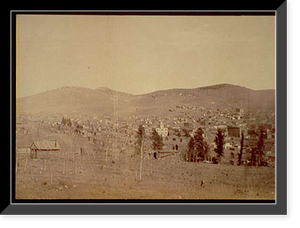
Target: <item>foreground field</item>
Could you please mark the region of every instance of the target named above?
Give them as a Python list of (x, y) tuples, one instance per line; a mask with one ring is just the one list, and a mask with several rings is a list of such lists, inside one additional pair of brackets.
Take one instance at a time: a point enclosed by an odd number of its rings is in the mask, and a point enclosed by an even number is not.
[[(148, 159), (144, 160), (141, 179), (139, 175), (139, 157), (122, 155), (117, 158), (110, 158), (107, 163), (96, 156), (88, 156), (74, 155), (72, 156), (59, 156), (48, 161), (42, 160), (32, 160), (20, 157), (20, 165), (16, 177), (16, 198), (19, 199), (271, 199), (275, 199), (275, 172), (274, 168), (264, 167), (254, 167), (204, 164), (202, 163), (190, 163), (180, 160), (178, 156), (155, 160), (156, 159)], [(26, 171), (24, 165), (27, 161)]]
[[(228, 164), (210, 164), (186, 162), (180, 157), (180, 153), (169, 157), (155, 159), (146, 153), (143, 160), (142, 171), (140, 180), (140, 156), (134, 153), (132, 148), (128, 147), (121, 153), (110, 153), (106, 154), (103, 150), (99, 150), (98, 145), (94, 144), (85, 138), (50, 130), (41, 126), (37, 129), (37, 125), (29, 124), (25, 126), (29, 130), (27, 135), (17, 134), (16, 174), (15, 195), (17, 199), (266, 199), (275, 200), (275, 168), (267, 167), (232, 166)], [(58, 154), (45, 159), (31, 159), (28, 152), (31, 143), (38, 138), (43, 140), (57, 139), (62, 149)], [(79, 147), (85, 147), (84, 154), (80, 153)]]

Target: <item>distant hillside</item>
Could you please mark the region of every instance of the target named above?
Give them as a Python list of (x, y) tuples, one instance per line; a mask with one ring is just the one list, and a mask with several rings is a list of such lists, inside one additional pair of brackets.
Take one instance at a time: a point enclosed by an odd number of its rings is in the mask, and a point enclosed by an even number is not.
[(194, 106), (201, 106), (206, 108), (217, 109), (225, 108), (228, 109), (236, 107), (242, 107), (249, 111), (258, 110), (264, 111), (275, 110), (275, 90), (254, 90), (239, 86), (228, 84), (222, 84), (218, 85), (203, 87), (192, 89), (175, 89), (159, 91), (141, 96), (139, 100), (139, 106), (146, 109), (150, 109), (154, 107), (160, 107), (171, 108), (177, 105)]
[(214, 109), (220, 109), (224, 108), (229, 109), (233, 107), (242, 107), (248, 110), (259, 110), (264, 111), (271, 110), (275, 110), (275, 90), (254, 90), (239, 86), (228, 84), (222, 84), (191, 89), (175, 89), (163, 90), (141, 95), (134, 95), (115, 91), (105, 87), (95, 89), (91, 89), (79, 87), (65, 87), (37, 94), (32, 96), (17, 99), (17, 110), (18, 114), (40, 115), (51, 115), (59, 113), (69, 115), (73, 115), (78, 113), (83, 114), (100, 116), (107, 115), (113, 116), (114, 99), (118, 98), (119, 112), (120, 117), (135, 115), (146, 116), (144, 115), (161, 116), (179, 115), (180, 113), (176, 112), (172, 113), (170, 110), (174, 109), (178, 106), (199, 106)]

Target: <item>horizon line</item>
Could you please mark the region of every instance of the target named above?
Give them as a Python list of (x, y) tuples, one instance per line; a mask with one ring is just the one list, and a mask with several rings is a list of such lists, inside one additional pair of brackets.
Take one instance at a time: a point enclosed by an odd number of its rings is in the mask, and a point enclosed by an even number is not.
[[(82, 86), (65, 86), (59, 87), (52, 89), (36, 93), (31, 95), (27, 95), (20, 97), (16, 97), (16, 99), (24, 98), (34, 96), (39, 94), (48, 92), (60, 89), (67, 88), (82, 88), (86, 89), (95, 90), (102, 88), (105, 88), (115, 92), (122, 93), (131, 94), (129, 95), (137, 96), (149, 94), (157, 92), (180, 89), (186, 90), (190, 90), (202, 88), (217, 86), (224, 85), (235, 86), (244, 88), (256, 91), (272, 90), (276, 90), (276, 88), (275, 88), (255, 89), (240, 85), (236, 84), (226, 83), (220, 83), (216, 84), (212, 84), (198, 87), (189, 88), (177, 87), (164, 89), (160, 89), (153, 91), (149, 92), (141, 93), (134, 94), (134, 93), (127, 92), (116, 90), (106, 86), (102, 86), (95, 88), (86, 87)], [(17, 90), (16, 93), (17, 95)]]

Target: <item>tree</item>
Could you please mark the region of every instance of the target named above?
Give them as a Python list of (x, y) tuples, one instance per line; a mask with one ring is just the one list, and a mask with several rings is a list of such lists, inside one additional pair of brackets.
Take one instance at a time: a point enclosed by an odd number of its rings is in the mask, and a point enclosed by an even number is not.
[(265, 150), (264, 141), (264, 129), (260, 129), (259, 139), (257, 143), (257, 147), (258, 161), (258, 165), (260, 166), (264, 164), (264, 155), (265, 157), (264, 148)]
[(138, 141), (137, 142), (139, 148), (140, 154), (140, 172), (139, 179), (141, 182), (142, 177), (142, 173), (143, 161), (143, 149), (144, 145), (145, 131), (144, 127), (141, 125), (140, 124), (137, 132)]
[(256, 158), (257, 152), (257, 148), (252, 148), (250, 152), (251, 154), (250, 160), (250, 164), (251, 166), (255, 166), (256, 164), (257, 159)]
[(69, 119), (69, 123), (68, 123), (71, 128), (73, 125), (72, 121), (70, 120), (72, 119)]
[(155, 129), (153, 129), (151, 138), (152, 140), (152, 146), (153, 150), (162, 150), (164, 145), (163, 143), (163, 139), (162, 136), (159, 135)]
[(140, 124), (137, 132), (137, 147), (139, 148), (137, 148), (140, 154), (141, 148), (142, 150), (143, 143), (145, 136), (145, 130), (143, 126), (141, 125)]
[(65, 125), (66, 125), (67, 121), (66, 118), (63, 117), (62, 120), (62, 124)]
[(72, 122), (71, 119), (63, 117), (62, 120), (62, 124), (65, 126), (66, 125), (71, 127), (72, 126)]
[(214, 150), (217, 154), (217, 156), (220, 160), (222, 156), (223, 158), (224, 156), (224, 147), (223, 149), (224, 143), (224, 137), (225, 139), (224, 131), (222, 129), (218, 129), (218, 130), (215, 137), (214, 141), (216, 145), (215, 149)]
[(244, 141), (244, 133), (243, 131), (241, 135), (240, 148), (240, 152), (238, 156), (238, 166), (240, 166), (242, 161), (241, 162), (242, 158), (243, 151)]
[(185, 128), (182, 128), (182, 132), (184, 133), (184, 137), (188, 137), (186, 138), (190, 137), (189, 131)]
[(192, 137), (190, 137), (190, 141), (189, 141), (187, 150), (186, 155), (186, 161), (195, 161), (195, 145), (194, 138)]
[(204, 142), (204, 146), (205, 156), (207, 156), (209, 152), (210, 146), (209, 148), (209, 144), (205, 141)]
[(209, 151), (209, 147), (208, 143), (204, 140), (203, 134), (204, 134), (203, 130), (200, 128), (198, 128), (198, 129), (195, 133), (194, 137), (190, 137), (185, 156), (185, 160), (192, 162), (195, 162), (201, 160), (202, 162), (206, 158)]
[(204, 132), (203, 132), (202, 128), (198, 128), (196, 132), (195, 133), (194, 137), (195, 147), (195, 154), (196, 159), (204, 160), (205, 159), (208, 152), (208, 145), (205, 141), (203, 136)]

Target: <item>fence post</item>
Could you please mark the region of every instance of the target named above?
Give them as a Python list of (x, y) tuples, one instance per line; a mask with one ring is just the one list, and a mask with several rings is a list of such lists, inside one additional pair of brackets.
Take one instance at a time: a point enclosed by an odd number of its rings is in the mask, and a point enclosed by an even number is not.
[(52, 171), (50, 166), (50, 181), (51, 185), (53, 181), (52, 175)]
[(27, 169), (27, 156), (25, 156), (25, 173)]
[(108, 147), (107, 145), (106, 152), (106, 160), (105, 158), (107, 164), (108, 158)]
[(66, 174), (66, 158), (64, 157), (63, 171), (63, 174)]
[(46, 160), (44, 160), (44, 171), (46, 171)]

